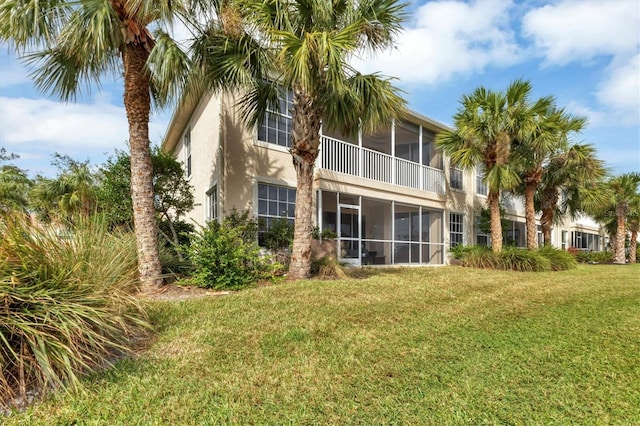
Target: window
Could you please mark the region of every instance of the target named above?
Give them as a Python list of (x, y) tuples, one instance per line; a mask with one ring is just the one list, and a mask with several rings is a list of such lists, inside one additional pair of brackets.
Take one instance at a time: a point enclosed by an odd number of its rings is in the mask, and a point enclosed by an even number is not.
[(450, 213), (449, 221), (450, 235), (450, 247), (454, 247), (458, 245), (463, 244), (463, 214)]
[(288, 187), (258, 183), (258, 208), (259, 230), (259, 242), (262, 243), (264, 234), (270, 227), (273, 221), (280, 218), (286, 218), (293, 225), (295, 214), (296, 190)]
[(476, 166), (476, 193), (479, 195), (485, 195), (485, 197), (488, 193), (488, 189), (486, 184), (483, 180), (485, 175), (485, 172), (484, 165), (480, 164)]
[(572, 246), (577, 248), (581, 250), (598, 251), (600, 250), (600, 239), (599, 235), (578, 231), (574, 231), (576, 232), (572, 232)]
[(184, 151), (185, 159), (185, 169), (187, 177), (190, 177), (192, 173), (191, 150), (191, 138), (190, 129), (187, 130), (183, 138)]
[(566, 250), (567, 249), (568, 239), (568, 231), (562, 231), (561, 236), (561, 248), (562, 250)]
[(452, 167), (450, 169), (450, 185), (452, 189), (456, 189), (461, 190), (463, 189), (463, 174), (462, 170)]
[(476, 240), (476, 245), (489, 247), (490, 238), (489, 234), (486, 233), (486, 230), (482, 230), (480, 224), (481, 226), (481, 219), (480, 215), (475, 217)]
[(211, 187), (206, 193), (206, 220), (210, 221), (218, 219), (218, 195), (217, 184)]
[(293, 93), (290, 89), (280, 93), (278, 97), (278, 111), (268, 109), (265, 115), (263, 122), (258, 125), (258, 140), (269, 143), (291, 148), (292, 142), (291, 132), (292, 130), (292, 120), (290, 115), (290, 111), (293, 105)]

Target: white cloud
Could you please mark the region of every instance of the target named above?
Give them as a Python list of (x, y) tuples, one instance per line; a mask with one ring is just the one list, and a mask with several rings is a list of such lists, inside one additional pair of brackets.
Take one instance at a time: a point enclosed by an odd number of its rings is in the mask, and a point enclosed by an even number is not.
[(634, 0), (582, 1), (565, 0), (553, 5), (548, 5), (531, 10), (523, 17), (523, 33), (533, 39), (535, 46), (546, 59), (548, 63), (563, 65), (573, 61), (585, 61), (600, 55), (622, 55), (634, 53), (640, 43), (639, 33), (640, 29), (640, 3)]
[(632, 125), (640, 123), (640, 53), (628, 60), (621, 63), (622, 64), (615, 63), (611, 66), (611, 70), (608, 78), (601, 83), (596, 95), (601, 104), (615, 112), (620, 122)]
[(366, 72), (379, 71), (387, 75), (397, 77), (404, 82), (433, 84), (451, 79), (454, 75), (463, 75), (481, 71), (488, 66), (504, 66), (519, 62), (519, 50), (510, 26), (509, 11), (512, 7), (512, 1), (480, 1), (469, 4), (457, 1), (428, 2), (417, 9), (415, 25), (406, 29), (398, 38), (397, 49), (379, 54), (373, 60), (357, 61), (356, 67)]
[(578, 116), (586, 117), (588, 121), (588, 126), (599, 126), (607, 123), (607, 118), (605, 113), (594, 109), (581, 103), (575, 101), (571, 101), (566, 107), (567, 111)]
[[(74, 104), (65, 104), (45, 99), (35, 99), (0, 97), (0, 145), (13, 147), (17, 150), (29, 149), (27, 143), (46, 148), (51, 152), (76, 147), (88, 153), (119, 147), (128, 139), (128, 127), (124, 108), (99, 101), (89, 104), (80, 103)], [(166, 122), (152, 122), (150, 126), (150, 135), (162, 135), (166, 126)]]

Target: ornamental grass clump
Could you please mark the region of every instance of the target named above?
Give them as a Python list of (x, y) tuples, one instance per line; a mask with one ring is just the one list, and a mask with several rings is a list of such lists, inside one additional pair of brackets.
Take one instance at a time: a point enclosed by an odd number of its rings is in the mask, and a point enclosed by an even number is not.
[(505, 247), (501, 253), (493, 253), (490, 248), (482, 246), (463, 246), (459, 245), (451, 249), (452, 256), (459, 261), (462, 266), (487, 269), (506, 270), (529, 272), (557, 271), (564, 270), (573, 269), (577, 267), (577, 263), (574, 257), (568, 252), (551, 247), (545, 247), (535, 250), (530, 250), (522, 248), (510, 247)]
[(82, 375), (108, 365), (116, 359), (131, 350), (133, 345), (149, 328), (144, 311), (133, 295), (138, 285), (136, 245), (132, 233), (110, 233), (100, 220), (85, 221), (61, 232), (53, 227), (39, 227), (24, 219), (5, 218), (0, 221), (0, 405), (9, 406), (32, 392), (43, 393), (50, 389), (67, 389), (76, 388)]
[(549, 246), (545, 246), (537, 250), (539, 253), (548, 259), (551, 263), (551, 270), (556, 271), (573, 269), (577, 268), (577, 262), (576, 258), (567, 251), (556, 248)]

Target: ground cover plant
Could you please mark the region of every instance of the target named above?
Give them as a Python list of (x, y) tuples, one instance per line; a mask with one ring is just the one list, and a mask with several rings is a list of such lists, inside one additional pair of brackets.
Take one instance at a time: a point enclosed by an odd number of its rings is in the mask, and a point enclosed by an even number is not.
[(55, 425), (60, 424), (328, 424), (634, 424), (640, 422), (640, 310), (639, 265), (581, 265), (570, 271), (532, 273), (455, 267), (376, 270), (365, 279), (299, 281), (249, 289), (228, 296), (176, 302), (154, 302), (148, 307), (158, 334), (156, 342), (138, 357), (120, 361), (115, 368), (86, 380), (86, 392), (79, 395), (58, 394), (20, 414), (4, 417), (5, 424)]
[(135, 239), (132, 233), (109, 233), (106, 226), (98, 221), (81, 223), (72, 229), (34, 226), (28, 220), (4, 218), (0, 223), (0, 363), (0, 407), (7, 405), (17, 396), (23, 397), (29, 392), (77, 385), (82, 374), (105, 365), (118, 356), (129, 351), (134, 340), (147, 327), (144, 310), (132, 294), (137, 290), (137, 261)]

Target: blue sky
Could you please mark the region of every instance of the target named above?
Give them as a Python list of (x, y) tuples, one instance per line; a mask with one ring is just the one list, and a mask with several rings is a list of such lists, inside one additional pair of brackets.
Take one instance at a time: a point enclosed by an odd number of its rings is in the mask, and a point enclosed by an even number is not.
[[(394, 50), (356, 61), (358, 68), (368, 72), (378, 71), (398, 78), (397, 84), (404, 89), (411, 109), (450, 125), (461, 96), (481, 85), (496, 90), (504, 90), (512, 80), (519, 78), (531, 80), (535, 97), (554, 95), (559, 105), (574, 114), (587, 116), (590, 125), (575, 140), (593, 143), (613, 174), (640, 170), (640, 2), (633, 0), (577, 1), (501, 1), (412, 1), (410, 7), (410, 16)], [(90, 159), (94, 163), (101, 163), (116, 149), (126, 149), (127, 127), (122, 101), (122, 81), (105, 79), (103, 86), (81, 96), (76, 103), (64, 104), (36, 92), (28, 77), (29, 71), (20, 63), (6, 46), (0, 46), (0, 146), (22, 157), (14, 163), (34, 174), (52, 175), (56, 171), (50, 164), (52, 153), (67, 154), (78, 160)], [(150, 123), (150, 136), (153, 143), (160, 143), (171, 114), (171, 110), (155, 112)]]

